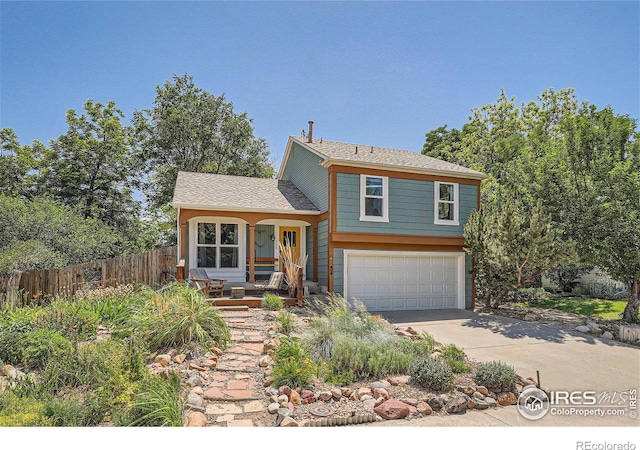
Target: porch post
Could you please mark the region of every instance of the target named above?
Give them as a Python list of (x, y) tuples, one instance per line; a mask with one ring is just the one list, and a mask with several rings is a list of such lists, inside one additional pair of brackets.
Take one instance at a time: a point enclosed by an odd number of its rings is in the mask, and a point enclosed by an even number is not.
[(249, 283), (255, 283), (255, 224), (249, 224)]
[(186, 255), (186, 244), (187, 228), (186, 226), (187, 222), (185, 221), (180, 221), (180, 232), (179, 230), (180, 238), (180, 252), (179, 259), (185, 259)]

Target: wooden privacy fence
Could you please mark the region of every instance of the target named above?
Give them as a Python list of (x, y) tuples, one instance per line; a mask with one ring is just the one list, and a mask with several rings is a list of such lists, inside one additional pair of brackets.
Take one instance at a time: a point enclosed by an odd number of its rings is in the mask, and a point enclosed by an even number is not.
[(145, 284), (153, 287), (175, 280), (176, 274), (177, 246), (172, 246), (138, 254), (121, 257), (104, 259), (82, 264), (53, 269), (35, 270), (24, 272), (15, 272), (0, 279), (0, 301), (4, 291), (5, 300), (16, 300), (11, 297), (22, 294), (22, 298), (27, 300), (45, 297), (53, 297), (57, 295), (72, 295), (77, 291), (89, 286), (112, 287), (128, 284)]

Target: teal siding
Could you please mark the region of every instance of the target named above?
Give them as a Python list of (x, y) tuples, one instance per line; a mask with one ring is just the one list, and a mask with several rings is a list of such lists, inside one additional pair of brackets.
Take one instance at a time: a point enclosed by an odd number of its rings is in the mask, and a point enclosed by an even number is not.
[(401, 179), (395, 178), (389, 178), (389, 223), (360, 221), (360, 175), (337, 173), (337, 232), (363, 232), (454, 237), (462, 236), (464, 226), (471, 212), (475, 209), (477, 200), (477, 186), (459, 184), (459, 226), (439, 225), (434, 224), (434, 182)]
[(472, 303), (472, 277), (471, 273), (472, 265), (472, 259), (469, 254), (465, 254), (465, 309), (471, 309)]
[(306, 252), (308, 256), (306, 268), (305, 267), (306, 273), (306, 280), (312, 280), (313, 276), (313, 258), (314, 260), (313, 251), (313, 228), (310, 226), (306, 226)]
[[(273, 225), (265, 225), (259, 224), (255, 226), (255, 258), (274, 258), (274, 244), (271, 238), (275, 230)], [(256, 262), (256, 278), (259, 279), (268, 278), (268, 274), (264, 274), (264, 272), (273, 272), (274, 268), (272, 267), (264, 267), (258, 266), (259, 262)], [(249, 225), (246, 225), (246, 239), (247, 259), (249, 256)], [(249, 271), (249, 267), (247, 262), (246, 270)]]
[(333, 249), (333, 278), (334, 282), (333, 291), (336, 294), (343, 295), (344, 291), (344, 253), (343, 249)]
[(318, 284), (326, 286), (328, 285), (328, 220), (318, 222)]
[(320, 211), (325, 211), (328, 207), (328, 174), (327, 169), (320, 166), (321, 158), (295, 143), (294, 142), (283, 172), (282, 179), (292, 181), (298, 188), (303, 193), (313, 202)]

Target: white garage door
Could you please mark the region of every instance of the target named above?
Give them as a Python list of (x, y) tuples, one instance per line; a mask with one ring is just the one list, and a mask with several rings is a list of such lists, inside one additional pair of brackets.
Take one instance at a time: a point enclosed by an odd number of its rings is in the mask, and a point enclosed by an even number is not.
[(436, 252), (387, 252), (344, 250), (345, 264), (345, 295), (349, 300), (359, 299), (369, 311), (441, 309), (464, 309), (464, 253)]

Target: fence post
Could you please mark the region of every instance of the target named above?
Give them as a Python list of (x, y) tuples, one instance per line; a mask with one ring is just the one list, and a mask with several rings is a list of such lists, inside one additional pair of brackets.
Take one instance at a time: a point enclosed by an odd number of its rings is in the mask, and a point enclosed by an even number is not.
[(298, 267), (297, 278), (297, 306), (302, 307), (303, 305), (303, 269), (302, 267)]

